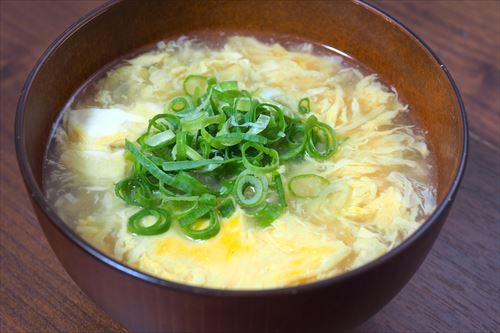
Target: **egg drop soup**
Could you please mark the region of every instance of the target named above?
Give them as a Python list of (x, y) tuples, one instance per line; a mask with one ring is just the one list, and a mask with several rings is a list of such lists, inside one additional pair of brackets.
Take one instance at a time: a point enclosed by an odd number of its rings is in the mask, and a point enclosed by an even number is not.
[(411, 109), (399, 98), (395, 87), (384, 86), (376, 75), (353, 60), (311, 43), (264, 41), (249, 37), (233, 36), (210, 42), (200, 37), (186, 37), (158, 43), (155, 48), (113, 64), (88, 81), (70, 100), (55, 125), (44, 168), (44, 189), (57, 214), (86, 241), (112, 258), (138, 270), (169, 281), (219, 289), (259, 289), (284, 287), (329, 278), (361, 266), (390, 251), (415, 231), (435, 208), (434, 163), (424, 133), (410, 115)]

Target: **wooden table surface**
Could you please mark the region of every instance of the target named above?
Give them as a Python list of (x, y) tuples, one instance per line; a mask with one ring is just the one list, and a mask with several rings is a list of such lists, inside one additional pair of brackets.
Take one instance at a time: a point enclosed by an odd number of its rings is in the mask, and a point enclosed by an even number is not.
[[(470, 127), (470, 153), (467, 170), (460, 191), (448, 220), (426, 261), (401, 293), (386, 307), (356, 330), (356, 332), (499, 332), (500, 328), (500, 135), (500, 1), (376, 1), (376, 5), (394, 16), (418, 34), (431, 46), (447, 65), (461, 90), (467, 110)], [(124, 332), (125, 330), (94, 305), (74, 284), (57, 260), (44, 237), (31, 209), (18, 169), (13, 142), (13, 125), (16, 102), (24, 80), (37, 59), (53, 39), (80, 16), (98, 5), (99, 1), (0, 1), (1, 72), (0, 199), (0, 332)]]

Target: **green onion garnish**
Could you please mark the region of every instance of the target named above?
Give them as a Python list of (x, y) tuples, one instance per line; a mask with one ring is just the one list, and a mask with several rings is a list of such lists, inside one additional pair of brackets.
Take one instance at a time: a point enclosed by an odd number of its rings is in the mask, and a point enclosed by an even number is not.
[(185, 93), (191, 97), (196, 98), (200, 96), (207, 88), (208, 83), (207, 82), (207, 78), (203, 76), (197, 75), (189, 75), (184, 81), (183, 86)]
[(197, 220), (189, 224), (187, 223), (181, 224), (181, 227), (188, 237), (198, 240), (205, 240), (214, 237), (220, 230), (220, 224), (218, 215), (214, 211), (210, 211), (209, 214), (208, 226), (204, 228), (196, 228), (199, 224), (205, 222)]
[(251, 111), (252, 107), (252, 99), (248, 97), (243, 97), (235, 99), (234, 108), (235, 111), (240, 112), (247, 112)]
[(326, 178), (313, 174), (304, 174), (293, 177), (288, 183), (288, 187), (290, 191), (294, 196), (302, 198), (314, 198), (320, 195), (321, 193), (330, 183)]
[(228, 160), (220, 159), (199, 159), (201, 160), (189, 161), (171, 161), (163, 162), (162, 167), (163, 171), (171, 171), (184, 170), (197, 169), (206, 166), (213, 165), (217, 165), (229, 163), (236, 161), (240, 159), (226, 159)]
[(175, 160), (183, 160), (187, 159), (187, 141), (186, 143), (187, 137), (187, 132), (183, 131), (179, 132), (178, 132), (176, 136), (175, 155), (173, 156)]
[(304, 98), (300, 100), (298, 106), (298, 111), (302, 114), (306, 114), (310, 112), (310, 102), (309, 98)]
[(176, 130), (180, 125), (180, 119), (177, 117), (171, 114), (159, 114), (150, 119), (149, 123), (146, 135), (147, 134), (155, 134), (151, 132), (153, 128), (159, 131), (163, 131), (167, 130), (176, 131)]
[[(160, 234), (166, 232), (170, 228), (171, 222), (171, 216), (169, 212), (163, 209), (157, 208), (144, 208), (139, 211), (130, 217), (128, 223), (128, 230), (134, 234), (146, 236), (147, 235), (155, 235)], [(149, 226), (145, 226), (143, 223), (143, 219), (148, 216), (152, 216), (156, 218), (155, 223)]]
[(243, 172), (245, 173), (240, 175), (237, 179), (235, 185), (235, 194), (238, 201), (242, 207), (254, 207), (259, 205), (265, 200), (268, 188), (268, 184), (267, 179), (265, 175), (254, 175)]
[(323, 123), (321, 123), (312, 115), (307, 121), (306, 125), (308, 128), (308, 139), (306, 143), (306, 150), (309, 155), (315, 159), (324, 160), (329, 158), (336, 152), (338, 148), (338, 144), (335, 133), (331, 127)]
[[(277, 151), (252, 142), (247, 142), (241, 146), (241, 150), (242, 160), (245, 167), (252, 172), (257, 173), (269, 173), (274, 171), (278, 169), (279, 165), (279, 156)], [(268, 164), (261, 163), (263, 159), (258, 159), (259, 156), (264, 156), (269, 157), (270, 160)], [(257, 152), (257, 157), (247, 152), (252, 148)]]
[(234, 91), (238, 90), (238, 82), (236, 81), (223, 81), (216, 85), (216, 89), (221, 91), (224, 92), (233, 90)]
[(170, 130), (165, 130), (165, 131), (154, 134), (145, 138), (144, 143), (150, 147), (155, 148), (159, 148), (170, 143), (174, 140), (175, 136), (175, 134)]
[(253, 219), (259, 226), (264, 227), (268, 226), (278, 218), (282, 214), (284, 207), (279, 204), (271, 203), (266, 203), (263, 208), (257, 211), (256, 213), (252, 214)]
[[(215, 236), (221, 228), (219, 217), (228, 218), (236, 211), (237, 205), (260, 226), (267, 227), (282, 214), (287, 204), (280, 167), (286, 161), (302, 158), (306, 155), (319, 160), (329, 159), (338, 149), (339, 143), (332, 128), (321, 122), (313, 115), (303, 118), (311, 111), (309, 98), (300, 99), (298, 110), (290, 110), (278, 104), (262, 103), (247, 91), (238, 89), (238, 81), (227, 81), (219, 82), (215, 79), (197, 75), (190, 75), (183, 81), (184, 96), (175, 97), (165, 105), (165, 112), (150, 119), (147, 130), (133, 143), (126, 139), (125, 146), (133, 165), (130, 175), (115, 185), (115, 194), (127, 204), (142, 208), (129, 218), (128, 228), (130, 232), (143, 236), (160, 234), (169, 230), (172, 220), (176, 220), (183, 232), (192, 239), (204, 240)], [(316, 197), (328, 183), (327, 179), (314, 175), (299, 175), (287, 182), (291, 195), (301, 198)], [(148, 216), (155, 218), (156, 222), (148, 226), (143, 223)]]
[(276, 192), (278, 196), (278, 200), (279, 204), (283, 207), (285, 207), (287, 206), (286, 201), (285, 194), (281, 177), (279, 173), (275, 173), (273, 176), (274, 183)]
[(232, 199), (230, 198), (228, 198), (224, 200), (217, 208), (221, 216), (226, 218), (229, 217), (235, 212), (236, 208), (234, 203)]
[(173, 99), (170, 103), (170, 107), (172, 111), (177, 112), (183, 111), (189, 108), (191, 103), (190, 102), (188, 98), (181, 96)]

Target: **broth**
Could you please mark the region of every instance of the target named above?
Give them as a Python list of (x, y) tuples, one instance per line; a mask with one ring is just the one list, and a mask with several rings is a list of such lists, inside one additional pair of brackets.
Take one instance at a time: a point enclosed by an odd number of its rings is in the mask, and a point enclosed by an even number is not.
[[(108, 255), (132, 267), (168, 280), (207, 287), (231, 289), (256, 289), (282, 287), (331, 277), (356, 268), (374, 260), (399, 244), (419, 227), (435, 207), (435, 189), (434, 162), (426, 144), (425, 135), (393, 89), (387, 88), (363, 65), (328, 48), (294, 40), (277, 43), (270, 39), (263, 42), (251, 37), (229, 36), (209, 37), (203, 35), (158, 43), (154, 49), (119, 62), (97, 74), (75, 93), (63, 111), (48, 147), (44, 173), (44, 187), (48, 199), (62, 219), (87, 241)], [(236, 211), (225, 219), (220, 216), (220, 232), (208, 239), (195, 240), (187, 236), (184, 229), (174, 220), (168, 231), (150, 236), (131, 233), (129, 218), (141, 208), (123, 202), (115, 193), (115, 184), (133, 173), (131, 152), (125, 153), (125, 139), (135, 141), (147, 130), (149, 119), (171, 108), (173, 99), (184, 94), (182, 82), (190, 75), (214, 76), (218, 82), (234, 80), (255, 99), (278, 106), (287, 116), (304, 120), (311, 115), (299, 115), (298, 104), (303, 97), (310, 98), (310, 111), (318, 120), (334, 129), (341, 143), (337, 151), (326, 159), (315, 158), (309, 154), (286, 161), (275, 171), (283, 182), (286, 205), (275, 220), (265, 227), (237, 200)], [(276, 185), (270, 185), (266, 203), (276, 202), (281, 197)], [(199, 175), (198, 179), (213, 188), (222, 184), (211, 183), (211, 170)], [(249, 185), (248, 196), (254, 195), (257, 187)], [(146, 218), (141, 228), (149, 227), (154, 222)], [(226, 126), (258, 126), (231, 123), (228, 118)], [(319, 146), (328, 143), (328, 138), (318, 138)], [(263, 183), (275, 180), (269, 174)], [(168, 156), (180, 156), (171, 149)]]

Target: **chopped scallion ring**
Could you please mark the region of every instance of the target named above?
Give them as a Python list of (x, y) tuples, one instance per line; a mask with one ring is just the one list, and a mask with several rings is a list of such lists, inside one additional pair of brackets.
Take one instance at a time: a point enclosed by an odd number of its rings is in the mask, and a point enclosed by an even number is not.
[(304, 98), (300, 100), (298, 106), (298, 111), (302, 114), (306, 114), (310, 112), (310, 102), (309, 98)]
[(222, 217), (227, 218), (231, 216), (235, 211), (236, 209), (235, 205), (232, 199), (230, 198), (228, 198), (222, 202), (217, 208), (217, 209)]
[(238, 82), (236, 81), (223, 81), (216, 85), (217, 89), (223, 92), (230, 91), (234, 91), (238, 90)]
[(240, 112), (247, 112), (251, 111), (252, 107), (252, 99), (248, 97), (242, 97), (235, 99), (234, 108), (235, 111)]
[(191, 107), (191, 103), (187, 98), (183, 96), (178, 96), (180, 97), (175, 97), (170, 103), (170, 109), (175, 112), (178, 112), (186, 110)]
[(267, 178), (263, 175), (254, 175), (246, 173), (239, 176), (236, 181), (235, 186), (235, 191), (236, 197), (241, 206), (246, 207), (254, 207), (258, 205), (263, 202), (267, 194), (268, 185)]
[[(169, 212), (163, 209), (157, 208), (144, 208), (139, 211), (130, 217), (128, 221), (128, 230), (133, 233), (138, 235), (145, 236), (157, 235), (166, 232), (170, 228), (171, 222), (171, 216)], [(152, 216), (156, 218), (155, 222), (149, 226), (145, 226), (143, 220), (148, 216)]]
[(175, 138), (176, 137), (174, 133), (170, 130), (166, 130), (161, 132), (160, 132), (147, 137), (144, 141), (145, 144), (150, 147), (157, 148), (167, 145), (172, 142)]
[[(244, 165), (250, 172), (257, 173), (267, 173), (275, 171), (279, 166), (279, 156), (277, 151), (273, 149), (267, 148), (259, 144), (251, 142), (247, 142), (241, 147), (242, 161)], [(251, 161), (248, 151), (251, 148), (256, 149), (257, 153), (261, 153), (271, 159), (267, 164), (263, 165), (257, 165)]]
[(279, 204), (270, 203), (266, 203), (263, 208), (252, 214), (253, 219), (255, 220), (256, 224), (262, 227), (267, 227), (273, 222), (283, 213), (284, 207)]
[(320, 195), (321, 193), (330, 183), (327, 179), (318, 175), (312, 174), (304, 174), (293, 177), (288, 183), (288, 187), (291, 193), (295, 196), (301, 198), (314, 198)]
[(209, 211), (209, 217), (207, 226), (203, 228), (199, 227), (200, 224), (207, 222), (208, 221), (198, 220), (194, 221), (189, 224), (186, 223), (180, 225), (182, 229), (188, 237), (197, 240), (205, 240), (213, 237), (219, 233), (220, 229), (220, 225), (219, 218), (216, 212), (212, 211)]
[(183, 84), (183, 88), (186, 94), (194, 98), (196, 98), (200, 97), (207, 88), (208, 84), (207, 83), (207, 78), (203, 76), (197, 75), (190, 75), (184, 80)]
[(309, 155), (315, 159), (324, 160), (329, 158), (335, 154), (338, 148), (338, 144), (335, 133), (331, 127), (326, 124), (321, 123), (316, 120), (309, 126), (307, 135), (308, 139), (306, 145), (306, 150)]

